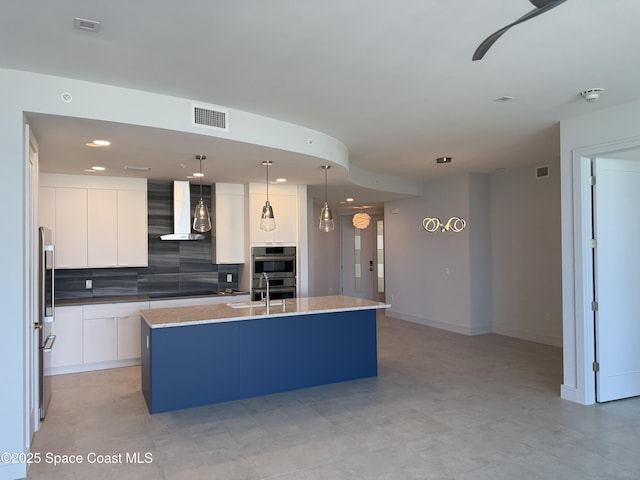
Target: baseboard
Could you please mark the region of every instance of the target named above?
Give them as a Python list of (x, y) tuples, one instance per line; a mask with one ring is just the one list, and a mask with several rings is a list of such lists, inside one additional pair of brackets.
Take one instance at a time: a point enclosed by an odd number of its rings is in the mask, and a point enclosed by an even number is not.
[(120, 360), (114, 361), (84, 364), (57, 367), (53, 367), (50, 371), (51, 375), (59, 375), (92, 371), (140, 365), (142, 360), (139, 358), (134, 359)]
[(385, 313), (386, 316), (415, 323), (448, 331), (468, 336), (480, 335), (482, 334), (491, 333), (491, 329), (489, 326), (483, 327), (475, 327), (471, 329), (467, 327), (455, 325), (443, 322), (410, 315), (404, 314), (388, 309)]
[(483, 326), (469, 328), (448, 323), (396, 312), (390, 309), (385, 312), (386, 316), (444, 330), (469, 336), (481, 335), (491, 333), (502, 335), (542, 344), (558, 347), (562, 348), (562, 338), (558, 338), (545, 335), (535, 334), (515, 329), (510, 329), (501, 327)]
[(537, 334), (516, 329), (493, 326), (492, 332), (497, 334), (525, 340), (556, 347), (562, 347), (562, 337), (559, 338), (546, 335)]
[(570, 387), (564, 384), (562, 384), (560, 388), (560, 395), (562, 399), (574, 402), (583, 405), (588, 405), (591, 403), (586, 403), (582, 397), (581, 393), (578, 389), (574, 387)]

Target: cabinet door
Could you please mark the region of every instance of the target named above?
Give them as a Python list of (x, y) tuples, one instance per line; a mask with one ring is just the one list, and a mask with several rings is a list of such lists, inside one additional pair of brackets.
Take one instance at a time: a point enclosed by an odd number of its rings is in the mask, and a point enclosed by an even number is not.
[(56, 267), (61, 268), (80, 268), (87, 267), (87, 189), (81, 188), (71, 188), (61, 187), (56, 189), (55, 211), (56, 253)]
[(83, 364), (83, 327), (82, 306), (71, 306), (69, 307), (56, 307), (55, 312), (55, 320), (51, 325), (51, 333), (57, 337), (51, 353), (51, 364), (52, 368), (79, 365)]
[(118, 261), (118, 266), (148, 266), (147, 192), (139, 190), (118, 190), (117, 195), (117, 229), (118, 235), (117, 239)]
[(88, 229), (87, 233), (88, 251), (88, 267), (114, 267), (118, 265), (118, 229), (117, 192), (113, 190), (99, 189), (88, 189), (87, 193), (88, 205)]
[(297, 245), (298, 215), (296, 187), (291, 188), (284, 188), (292, 186), (280, 186), (274, 185), (269, 191), (269, 200), (273, 208), (276, 226), (275, 230), (268, 232), (259, 229), (260, 217), (262, 208), (266, 200), (266, 195), (258, 188), (249, 194), (250, 240), (252, 245), (267, 245), (272, 244)]
[(117, 343), (118, 348), (117, 357), (119, 360), (140, 358), (141, 354), (140, 345), (140, 315), (134, 315), (130, 316), (117, 318), (117, 334), (118, 338)]
[(275, 242), (283, 244), (296, 245), (297, 243), (298, 212), (297, 205), (297, 196), (289, 195), (274, 194), (271, 202), (274, 208), (278, 213), (277, 222), (277, 227), (274, 231)]
[(245, 263), (245, 237), (244, 186), (240, 184), (216, 184), (215, 207), (215, 240), (214, 244), (215, 252), (215, 264), (229, 263), (234, 264)]
[(115, 318), (96, 319), (84, 320), (83, 325), (83, 344), (84, 348), (83, 357), (83, 363), (105, 362), (117, 360), (118, 355), (117, 348), (117, 322)]

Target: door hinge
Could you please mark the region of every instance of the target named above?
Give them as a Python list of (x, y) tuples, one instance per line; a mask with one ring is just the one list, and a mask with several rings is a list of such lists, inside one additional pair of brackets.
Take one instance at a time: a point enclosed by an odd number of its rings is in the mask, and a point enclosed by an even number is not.
[(591, 239), (590, 242), (590, 247), (592, 248), (596, 248), (597, 244), (597, 243), (596, 239)]
[(595, 372), (599, 372), (599, 362), (595, 361), (594, 361), (592, 365), (593, 371)]
[(596, 178), (595, 176), (591, 176), (590, 179), (590, 184), (591, 186), (595, 186), (596, 184)]
[(596, 301), (592, 301), (592, 305), (591, 307), (593, 311), (598, 311), (598, 302)]

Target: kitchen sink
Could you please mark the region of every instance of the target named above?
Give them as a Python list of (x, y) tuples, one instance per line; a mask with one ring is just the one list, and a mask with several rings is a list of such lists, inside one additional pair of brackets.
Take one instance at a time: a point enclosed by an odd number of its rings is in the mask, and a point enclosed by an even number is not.
[[(265, 301), (249, 301), (247, 302), (241, 302), (227, 303), (227, 306), (238, 309), (245, 308), (258, 307), (265, 306)], [(282, 306), (282, 300), (271, 300), (270, 306)]]

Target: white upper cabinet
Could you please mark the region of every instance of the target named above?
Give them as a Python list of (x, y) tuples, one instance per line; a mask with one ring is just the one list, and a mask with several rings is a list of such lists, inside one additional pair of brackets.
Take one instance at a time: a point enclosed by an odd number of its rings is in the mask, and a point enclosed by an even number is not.
[(118, 236), (117, 245), (119, 266), (148, 266), (148, 236), (147, 197), (146, 182), (145, 180), (144, 190), (117, 190), (117, 226)]
[(75, 188), (57, 187), (55, 191), (55, 227), (56, 254), (55, 259), (57, 268), (80, 268), (88, 266), (88, 226), (87, 215), (88, 211), (87, 190), (82, 188)]
[(118, 221), (117, 190), (87, 189), (88, 207), (87, 211), (88, 215), (87, 244), (88, 252), (87, 265), (95, 267), (113, 267), (118, 265)]
[(56, 268), (85, 268), (135, 266), (148, 266), (147, 209), (147, 183), (145, 179), (110, 177), (94, 177), (75, 175), (41, 174), (40, 180), (39, 223), (52, 229), (56, 248)]
[(297, 245), (298, 221), (299, 214), (298, 208), (297, 185), (269, 185), (269, 201), (273, 208), (276, 228), (269, 232), (262, 231), (259, 227), (262, 208), (267, 200), (266, 185), (256, 184), (250, 184), (250, 203), (249, 207), (250, 227), (250, 239), (251, 245), (288, 245), (293, 246)]
[(245, 247), (245, 186), (241, 184), (227, 184), (217, 183), (215, 187), (215, 237), (212, 245), (214, 253), (213, 260), (215, 264), (241, 264), (246, 262)]

